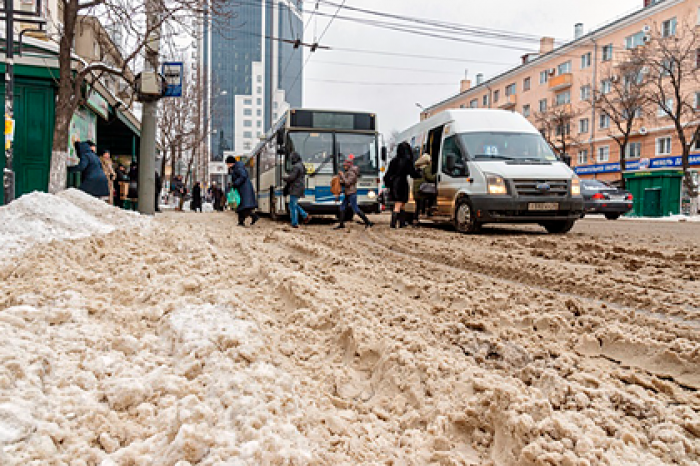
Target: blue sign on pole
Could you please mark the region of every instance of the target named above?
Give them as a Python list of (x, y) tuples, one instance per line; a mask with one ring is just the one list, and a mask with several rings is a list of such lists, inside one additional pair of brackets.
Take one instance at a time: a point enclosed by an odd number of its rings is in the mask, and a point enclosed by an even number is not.
[[(626, 162), (626, 171), (638, 171), (648, 169), (674, 169), (682, 167), (682, 158), (678, 156), (673, 157), (654, 158), (645, 160), (643, 164), (640, 159)], [(615, 163), (611, 163), (592, 165), (587, 165), (575, 167), (574, 171), (579, 175), (586, 175), (604, 173), (612, 173), (620, 171), (620, 162)], [(694, 166), (700, 165), (700, 154), (691, 154), (689, 157), (689, 165)]]
[(162, 73), (165, 78), (167, 85), (164, 95), (164, 97), (182, 97), (182, 95), (184, 67), (182, 62), (165, 62), (162, 67)]

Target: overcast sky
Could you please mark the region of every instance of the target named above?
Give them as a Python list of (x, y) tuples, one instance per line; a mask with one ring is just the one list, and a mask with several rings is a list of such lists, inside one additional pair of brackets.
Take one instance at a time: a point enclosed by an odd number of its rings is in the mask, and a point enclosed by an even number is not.
[[(524, 51), (470, 44), (418, 36), (408, 33), (386, 30), (337, 19), (331, 25), (321, 42), (332, 47), (385, 51), (394, 53), (461, 58), (465, 61), (455, 61), (356, 53), (337, 50), (315, 52), (304, 70), (304, 103), (305, 107), (372, 111), (378, 114), (380, 129), (388, 138), (390, 130), (403, 130), (418, 121), (420, 111), (416, 103), (427, 107), (457, 93), (466, 70), (474, 83), (476, 73), (483, 73), (487, 79), (516, 65)], [(407, 16), (452, 22), (537, 36), (552, 36), (562, 41), (573, 38), (575, 23), (582, 22), (586, 32), (642, 6), (643, 0), (394, 0), (347, 0), (345, 5)], [(319, 17), (309, 22), (304, 39), (311, 41), (324, 30), (330, 18)], [(305, 0), (305, 24), (316, 2)], [(515, 45), (537, 51), (537, 45), (518, 41)], [(335, 8), (320, 7), (319, 11), (329, 14), (335, 13)], [(387, 83), (366, 85), (327, 81), (349, 81), (353, 83)], [(340, 15), (355, 16), (359, 14), (342, 10)], [(410, 83), (419, 85), (403, 85), (398, 83)], [(410, 71), (386, 68), (404, 68)]]

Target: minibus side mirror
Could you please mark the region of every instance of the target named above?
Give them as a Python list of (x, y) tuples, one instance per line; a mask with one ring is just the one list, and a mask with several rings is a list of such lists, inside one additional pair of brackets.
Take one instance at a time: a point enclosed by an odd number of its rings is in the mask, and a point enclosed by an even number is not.
[(386, 145), (381, 148), (381, 158), (382, 162), (386, 163), (388, 158), (388, 153)]
[(452, 153), (448, 153), (445, 158), (445, 165), (449, 173), (453, 173), (454, 170), (456, 165), (456, 155)]

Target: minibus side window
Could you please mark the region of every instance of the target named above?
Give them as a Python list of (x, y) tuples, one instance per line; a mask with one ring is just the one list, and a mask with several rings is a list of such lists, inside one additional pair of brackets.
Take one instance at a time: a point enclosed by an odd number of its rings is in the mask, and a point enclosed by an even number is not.
[(465, 158), (457, 142), (457, 138), (454, 136), (450, 136), (444, 140), (442, 151), (442, 172), (447, 175), (453, 178), (467, 177), (469, 174), (466, 157)]

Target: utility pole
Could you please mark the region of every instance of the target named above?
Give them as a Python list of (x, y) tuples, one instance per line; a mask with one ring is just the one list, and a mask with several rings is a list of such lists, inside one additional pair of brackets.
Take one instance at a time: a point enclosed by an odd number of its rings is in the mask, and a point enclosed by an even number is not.
[[(146, 99), (143, 105), (140, 148), (140, 161), (138, 169), (138, 211), (147, 215), (154, 215), (156, 206), (155, 180), (156, 164), (156, 123), (158, 103), (158, 98)], [(148, 73), (154, 73), (160, 82), (158, 73), (160, 40), (160, 21), (155, 0), (146, 0), (147, 27), (150, 32), (145, 49), (146, 58), (145, 63), (144, 76)]]
[[(14, 6), (13, 0), (5, 0), (5, 22), (6, 26), (5, 43), (6, 64), (5, 79), (5, 121), (14, 119), (13, 101), (14, 97)], [(13, 167), (13, 152), (12, 143), (7, 144), (4, 140), (5, 148), (5, 164), (3, 181), (4, 193), (4, 202), (7, 204), (14, 200), (15, 188), (15, 183)]]

